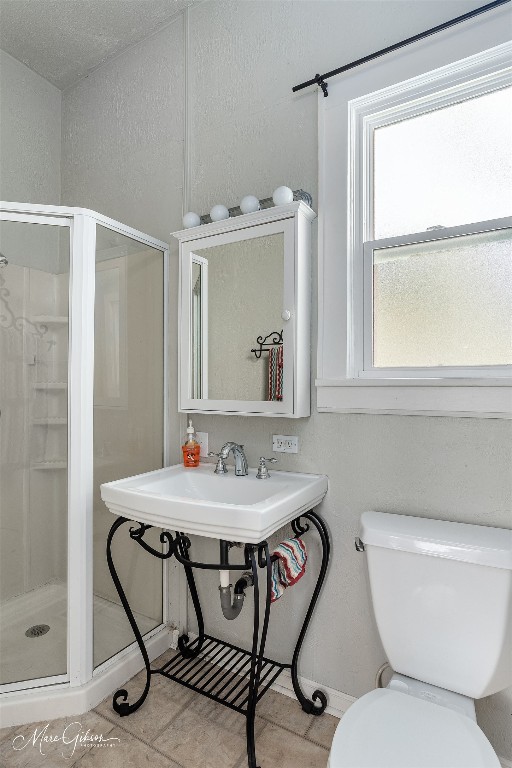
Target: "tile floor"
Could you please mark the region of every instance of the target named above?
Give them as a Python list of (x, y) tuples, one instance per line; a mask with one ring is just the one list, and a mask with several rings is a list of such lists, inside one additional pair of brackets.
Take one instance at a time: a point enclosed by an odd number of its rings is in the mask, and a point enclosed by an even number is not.
[[(0, 768), (119, 768), (246, 768), (245, 735), (245, 719), (235, 712), (158, 675), (153, 678), (150, 694), (141, 709), (122, 720), (111, 709), (111, 695), (92, 711), (80, 716), (51, 721), (46, 731), (48, 737), (58, 735), (68, 726), (66, 746), (60, 741), (32, 744), (36, 724), (0, 730)], [(327, 713), (318, 718), (304, 713), (296, 701), (273, 691), (268, 691), (258, 705), (256, 728), (257, 763), (263, 768), (326, 768), (328, 751), (338, 720)], [(78, 745), (73, 753), (75, 735), (88, 731), (112, 740), (94, 747), (90, 742)], [(144, 686), (145, 673), (140, 673), (126, 686), (133, 696)], [(160, 667), (175, 652), (169, 651), (152, 664)], [(17, 739), (16, 746), (27, 745), (22, 749), (13, 750), (13, 738), (20, 733), (27, 741)], [(39, 731), (46, 723), (38, 724)]]

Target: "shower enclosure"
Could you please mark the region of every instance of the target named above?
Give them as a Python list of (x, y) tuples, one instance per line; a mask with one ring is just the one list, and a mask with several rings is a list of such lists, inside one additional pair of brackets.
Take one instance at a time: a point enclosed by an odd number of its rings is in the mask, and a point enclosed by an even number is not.
[[(100, 500), (99, 484), (167, 465), (167, 333), (168, 245), (94, 212), (84, 209), (0, 202), (0, 699), (3, 726), (61, 714), (82, 712), (105, 695), (138, 664), (131, 630), (110, 579), (105, 557), (105, 542), (113, 518)], [(116, 556), (141, 628), (157, 653), (168, 646), (164, 562), (151, 562), (122, 542)]]

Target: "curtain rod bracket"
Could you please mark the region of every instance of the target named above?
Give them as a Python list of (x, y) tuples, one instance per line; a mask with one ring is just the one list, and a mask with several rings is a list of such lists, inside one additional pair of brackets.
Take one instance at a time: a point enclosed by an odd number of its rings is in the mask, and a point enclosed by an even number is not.
[(316, 74), (315, 79), (315, 81), (317, 84), (322, 90), (324, 97), (328, 97), (328, 85), (320, 74)]

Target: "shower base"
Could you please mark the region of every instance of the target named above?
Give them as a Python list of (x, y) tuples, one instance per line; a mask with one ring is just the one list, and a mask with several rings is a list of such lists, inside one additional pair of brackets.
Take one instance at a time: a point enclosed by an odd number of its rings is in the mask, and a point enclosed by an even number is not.
[[(63, 583), (51, 583), (0, 604), (0, 684), (37, 679), (66, 673), (67, 653), (67, 586)], [(94, 595), (94, 666), (97, 666), (120, 651), (120, 638), (126, 637), (127, 645), (133, 642), (130, 626), (122, 606)], [(142, 614), (136, 614), (136, 620), (144, 635), (160, 623)], [(27, 637), (26, 633), (33, 625), (50, 625), (50, 631), (35, 637)]]

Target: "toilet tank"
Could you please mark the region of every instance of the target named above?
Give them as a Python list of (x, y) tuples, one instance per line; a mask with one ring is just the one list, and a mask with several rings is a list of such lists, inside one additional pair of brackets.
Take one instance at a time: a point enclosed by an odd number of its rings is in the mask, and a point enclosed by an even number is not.
[(371, 594), (377, 626), (389, 663), (396, 672), (477, 699), (499, 691), (512, 684), (512, 531), (503, 529), (378, 512), (365, 512), (361, 519), (361, 536), (367, 556)]

